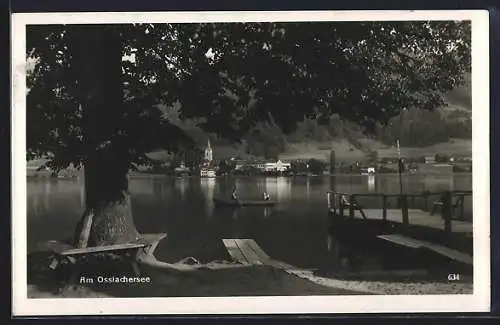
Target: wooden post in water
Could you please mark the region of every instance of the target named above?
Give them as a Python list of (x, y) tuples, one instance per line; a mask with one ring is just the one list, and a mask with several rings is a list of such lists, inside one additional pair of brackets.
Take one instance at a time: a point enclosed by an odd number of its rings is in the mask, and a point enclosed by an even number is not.
[(444, 229), (446, 234), (451, 234), (452, 230), (452, 225), (451, 221), (452, 217), (451, 196), (451, 192), (450, 191), (446, 191), (443, 197), (443, 201), (442, 214), (444, 221)]
[(340, 193), (336, 193), (337, 199), (338, 199), (339, 209), (339, 214), (341, 218), (344, 218), (344, 204), (342, 200), (342, 195), (344, 195)]
[(344, 206), (342, 198), (342, 194), (340, 193), (335, 193), (335, 203), (338, 210), (338, 214), (343, 220), (344, 216)]
[(405, 194), (401, 196), (401, 200), (402, 216), (402, 222), (404, 229), (405, 227), (406, 229), (409, 224), (408, 205), (408, 196)]
[(382, 207), (383, 205), (382, 210), (383, 208), (383, 213), (382, 217), (385, 222), (387, 219), (387, 197), (384, 193), (382, 197), (383, 198)]
[(464, 208), (465, 194), (461, 194), (460, 207), (460, 219), (463, 220), (464, 220)]
[(404, 171), (404, 165), (401, 156), (400, 150), (399, 139), (397, 141), (398, 163), (399, 184), (400, 186), (400, 195), (401, 201), (400, 203), (402, 211), (402, 220), (403, 228), (406, 229), (409, 223), (408, 210), (408, 198), (406, 194), (404, 194), (403, 185), (402, 175)]
[(355, 195), (353, 194), (352, 193), (349, 197), (349, 216), (352, 220), (354, 217), (354, 209)]
[(334, 150), (331, 150), (330, 153), (330, 164), (329, 168), (330, 178), (330, 189), (333, 193), (335, 190), (335, 154)]

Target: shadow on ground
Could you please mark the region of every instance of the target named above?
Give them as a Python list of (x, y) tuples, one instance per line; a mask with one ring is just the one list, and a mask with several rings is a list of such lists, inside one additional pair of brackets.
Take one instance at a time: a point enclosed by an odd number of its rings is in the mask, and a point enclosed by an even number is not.
[(134, 277), (131, 267), (119, 260), (107, 259), (97, 259), (87, 260), (78, 271), (79, 279), (86, 279), (79, 285), (65, 288), (65, 282), (69, 277), (69, 268), (63, 265), (55, 271), (50, 269), (51, 256), (47, 251), (28, 254), (28, 298), (68, 297), (184, 297), (231, 296), (322, 295), (346, 295), (361, 294), (354, 291), (332, 288), (316, 284), (270, 267), (258, 266), (214, 270), (204, 269), (181, 273), (141, 266), (142, 277), (149, 277), (151, 281), (140, 283), (99, 283), (99, 277)]

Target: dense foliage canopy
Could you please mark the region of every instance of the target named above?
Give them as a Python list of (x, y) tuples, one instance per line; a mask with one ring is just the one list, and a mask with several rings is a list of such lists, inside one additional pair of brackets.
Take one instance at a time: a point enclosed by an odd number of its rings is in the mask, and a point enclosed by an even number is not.
[[(87, 25), (32, 25), (27, 27), (27, 59), (32, 63), (27, 82), (27, 136), (28, 158), (50, 154), (55, 167), (64, 168), (71, 162), (79, 166), (90, 152), (109, 143), (120, 142), (127, 152), (126, 159), (130, 163), (146, 163), (144, 153), (160, 148), (177, 151), (190, 146), (190, 139), (165, 113), (164, 107), (177, 107), (180, 119), (189, 119), (206, 131), (238, 140), (258, 125), (267, 124), (289, 134), (305, 116), (326, 124), (335, 113), (341, 119), (359, 124), (366, 132), (373, 132), (377, 123), (386, 123), (407, 108), (431, 109), (443, 104), (441, 94), (461, 85), (463, 73), (470, 70), (470, 23), (451, 21), (388, 22), (246, 23)], [(122, 92), (123, 96), (120, 107), (108, 111), (103, 109), (89, 121), (85, 119), (84, 104), (92, 94), (82, 84), (82, 69), (94, 69), (95, 80), (107, 76), (99, 75), (99, 69), (88, 65), (90, 57), (108, 55), (110, 62), (121, 61), (121, 87), (110, 83), (104, 93)], [(104, 34), (99, 47), (91, 47), (82, 55), (88, 40), (97, 39)], [(89, 125), (93, 131), (93, 142), (89, 147)]]

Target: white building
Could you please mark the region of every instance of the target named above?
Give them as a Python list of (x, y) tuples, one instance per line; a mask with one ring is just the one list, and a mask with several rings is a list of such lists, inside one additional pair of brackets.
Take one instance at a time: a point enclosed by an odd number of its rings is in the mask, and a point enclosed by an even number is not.
[(278, 162), (269, 162), (265, 164), (264, 171), (271, 171), (284, 172), (290, 169), (291, 167), (291, 163), (285, 163), (280, 160), (276, 161)]
[(376, 169), (375, 171), (375, 167), (363, 167), (365, 168), (361, 168), (361, 174), (364, 175), (375, 175)]
[(202, 177), (206, 177), (211, 178), (216, 177), (216, 173), (215, 170), (207, 168), (202, 168), (200, 171), (200, 176)]
[(290, 169), (291, 167), (291, 163), (281, 162), (283, 161), (279, 160), (275, 162), (270, 161), (266, 162), (252, 162), (238, 161), (236, 164), (235, 168), (236, 170), (240, 170), (244, 168), (245, 167), (252, 167), (257, 169), (263, 172), (284, 172)]
[(186, 168), (184, 161), (181, 161), (180, 165), (173, 170), (177, 173), (187, 173), (191, 170), (187, 167)]

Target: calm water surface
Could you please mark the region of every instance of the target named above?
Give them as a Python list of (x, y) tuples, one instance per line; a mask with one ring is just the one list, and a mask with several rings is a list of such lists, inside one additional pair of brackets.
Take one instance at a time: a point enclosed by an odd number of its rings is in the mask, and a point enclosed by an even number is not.
[[(302, 267), (319, 267), (331, 258), (332, 249), (332, 238), (328, 231), (326, 192), (330, 189), (329, 177), (262, 178), (223, 178), (211, 179), (189, 178), (132, 178), (130, 185), (133, 212), (137, 228), (142, 233), (168, 232), (167, 240), (159, 247), (161, 258), (174, 261), (187, 256), (194, 256), (201, 260), (223, 259), (221, 238), (253, 238), (271, 257)], [(82, 214), (84, 201), (82, 180), (30, 179), (28, 183), (27, 209), (28, 213), (28, 250), (33, 250), (39, 242), (71, 237), (75, 226)], [(336, 176), (336, 190), (354, 193), (399, 193), (398, 175), (357, 176)], [(409, 193), (414, 192), (448, 190), (472, 190), (472, 178), (470, 174), (456, 174), (454, 175), (432, 176), (411, 175), (404, 178), (404, 190)], [(233, 186), (237, 187), (242, 199), (258, 199), (264, 190), (271, 194), (271, 199), (279, 201), (278, 205), (272, 208), (248, 207), (237, 209), (215, 207), (212, 200), (214, 196), (228, 196)], [(471, 203), (466, 201), (466, 209), (471, 210)]]

